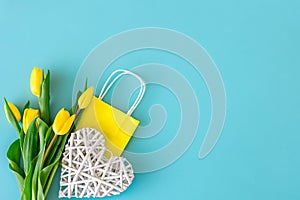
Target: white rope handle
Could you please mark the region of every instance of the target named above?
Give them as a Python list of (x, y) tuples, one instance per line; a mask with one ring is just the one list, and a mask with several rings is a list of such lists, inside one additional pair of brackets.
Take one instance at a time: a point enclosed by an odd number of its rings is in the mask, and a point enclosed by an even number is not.
[[(130, 71), (122, 69), (117, 69), (119, 70), (116, 70), (108, 77), (101, 90), (100, 94), (98, 98), (102, 100), (106, 94), (115, 82), (120, 78), (125, 75), (130, 75), (138, 79), (140, 83), (141, 84), (139, 93), (135, 101), (128, 111), (127, 114), (127, 115), (131, 115), (141, 101), (144, 95), (146, 88), (144, 81), (136, 74)], [(118, 74), (116, 73), (121, 73), (119, 74), (110, 82), (110, 81), (115, 74)], [(110, 84), (107, 83), (111, 82), (110, 83)]]

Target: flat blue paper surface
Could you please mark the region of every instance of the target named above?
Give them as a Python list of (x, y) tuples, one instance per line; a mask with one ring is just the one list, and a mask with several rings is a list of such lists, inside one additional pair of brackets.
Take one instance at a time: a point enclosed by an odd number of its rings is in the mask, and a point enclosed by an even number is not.
[[(185, 75), (194, 89), (198, 91), (196, 95), (200, 101), (201, 118), (196, 138), (183, 156), (171, 165), (161, 170), (144, 174), (136, 174), (135, 180), (128, 190), (119, 196), (106, 199), (203, 199), (208, 200), (223, 199), (238, 200), (269, 199), (276, 200), (283, 199), (296, 200), (300, 199), (299, 183), (300, 179), (300, 134), (299, 130), (300, 116), (299, 104), (300, 100), (300, 58), (299, 54), (300, 38), (300, 2), (296, 0), (281, 1), (277, 0), (227, 1), (151, 1), (147, 3), (139, 1), (50, 1), (46, 2), (30, 1), (6, 1), (0, 0), (0, 94), (20, 107), (30, 98), (36, 107), (36, 98), (30, 94), (29, 78), (32, 67), (36, 66), (51, 70), (52, 76), (51, 82), (52, 118), (61, 107), (71, 108), (73, 84), (81, 63), (96, 45), (111, 36), (130, 29), (146, 27), (161, 27), (176, 30), (191, 37), (204, 47), (215, 62), (223, 78), (227, 99), (227, 112), (225, 124), (221, 137), (212, 152), (203, 160), (198, 159), (199, 149), (209, 125), (211, 108), (209, 94), (200, 76), (195, 76), (186, 63), (182, 62), (178, 57), (155, 51), (147, 50), (120, 58), (112, 67), (124, 66), (128, 68), (145, 63), (153, 62), (166, 64)], [(141, 121), (142, 126), (150, 122), (147, 110), (154, 104), (163, 104), (168, 114), (165, 125), (158, 136), (148, 141), (131, 141), (128, 150), (143, 152), (152, 151), (168, 143), (176, 133), (180, 119), (178, 103), (172, 94), (160, 87), (150, 86), (144, 100), (135, 114)], [(6, 120), (2, 106), (0, 112), (0, 192), (2, 199), (18, 199), (20, 195), (15, 178), (8, 168), (6, 152), (10, 144), (17, 136), (14, 130)], [(59, 187), (59, 173), (57, 173), (47, 199), (57, 199)], [(124, 101), (118, 100), (119, 106), (126, 109)]]

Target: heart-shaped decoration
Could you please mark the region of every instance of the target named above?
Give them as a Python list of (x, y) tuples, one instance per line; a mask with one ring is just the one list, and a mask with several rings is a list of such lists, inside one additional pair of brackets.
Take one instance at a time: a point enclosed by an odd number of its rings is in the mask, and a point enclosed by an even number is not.
[(74, 197), (78, 198), (89, 197), (102, 197), (120, 194), (121, 192), (125, 191), (132, 182), (134, 175), (132, 166), (125, 158), (121, 157), (113, 156), (111, 152), (104, 145), (105, 141), (104, 136), (95, 129), (89, 128), (83, 128), (71, 134), (63, 154), (60, 186), (59, 197), (62, 198), (66, 197), (69, 198)]

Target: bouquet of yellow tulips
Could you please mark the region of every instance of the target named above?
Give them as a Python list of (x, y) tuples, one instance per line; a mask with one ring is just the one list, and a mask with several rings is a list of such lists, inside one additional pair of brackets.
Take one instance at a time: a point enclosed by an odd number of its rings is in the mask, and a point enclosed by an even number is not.
[(69, 133), (73, 131), (74, 127), (74, 122), (82, 109), (88, 105), (93, 95), (93, 88), (85, 88), (83, 93), (79, 92), (77, 96), (77, 103), (67, 112), (63, 107), (57, 114), (53, 123), (51, 123), (50, 112), (50, 70), (45, 75), (44, 70), (35, 67), (32, 71), (30, 79), (30, 87), (33, 94), (38, 97), (38, 109), (30, 108), (30, 101), (26, 103), (21, 113), (16, 106), (4, 98), (4, 108), (7, 119), (13, 126), (20, 137), (11, 144), (7, 152), (7, 156), (9, 163), (9, 167), (16, 177), (21, 194), (21, 200), (41, 200), (45, 199), (56, 171), (60, 163), (61, 156)]

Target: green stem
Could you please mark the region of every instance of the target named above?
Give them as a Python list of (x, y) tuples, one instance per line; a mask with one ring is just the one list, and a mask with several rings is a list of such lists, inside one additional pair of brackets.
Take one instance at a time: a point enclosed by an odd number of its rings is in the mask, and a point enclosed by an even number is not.
[(75, 114), (75, 116), (76, 118), (79, 114), (81, 110), (82, 109), (78, 108)]
[(50, 143), (47, 149), (46, 150), (45, 154), (44, 155), (41, 167), (42, 169), (43, 167), (45, 160), (47, 157), (50, 151), (50, 150), (58, 136), (59, 135), (55, 134)]

